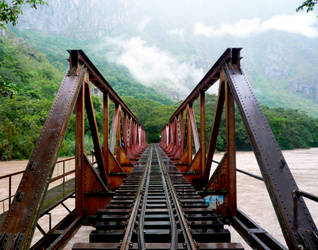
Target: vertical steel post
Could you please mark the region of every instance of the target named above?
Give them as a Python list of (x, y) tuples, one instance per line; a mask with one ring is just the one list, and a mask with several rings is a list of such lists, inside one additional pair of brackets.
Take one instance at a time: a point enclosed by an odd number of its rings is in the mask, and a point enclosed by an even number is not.
[(63, 185), (62, 183), (63, 189), (63, 196), (64, 196), (65, 182), (65, 162), (63, 159)]
[(169, 128), (168, 123), (165, 128), (166, 136), (166, 146), (167, 148), (170, 142), (169, 137)]
[(201, 146), (200, 144), (201, 150), (201, 177), (204, 178), (206, 170), (206, 140), (205, 121), (205, 93), (206, 92), (202, 91), (200, 93), (200, 140)]
[(12, 190), (11, 186), (12, 188), (12, 183), (11, 176), (9, 176), (9, 209), (11, 206), (11, 191), (12, 193), (11, 188)]
[(120, 162), (120, 158), (121, 142), (121, 107), (119, 104), (118, 110), (117, 121), (116, 138), (116, 157), (118, 162)]
[(233, 216), (236, 214), (237, 207), (236, 186), (236, 156), (235, 133), (235, 112), (234, 99), (231, 92), (227, 81), (225, 81), (225, 86), (226, 104), (225, 103), (226, 110), (226, 143), (227, 161), (228, 167), (227, 165), (228, 177), (228, 186), (229, 212), (230, 215)]
[(197, 153), (199, 151), (200, 147), (200, 145), (198, 133), (196, 123), (193, 107), (192, 105), (194, 104), (190, 103), (189, 106), (189, 118), (192, 131), (194, 145), (195, 147), (195, 153)]
[(126, 153), (127, 151), (127, 147), (128, 135), (127, 116), (128, 116), (126, 111), (125, 113), (124, 111), (124, 124), (123, 135), (124, 149)]
[(181, 138), (180, 142), (181, 152), (180, 156), (184, 155), (183, 154), (184, 148), (184, 121), (183, 116), (183, 112), (182, 110), (180, 117), (180, 130)]
[(192, 161), (192, 133), (190, 117), (190, 112), (189, 103), (187, 106), (187, 136), (188, 150), (187, 148), (188, 152), (188, 163), (187, 161), (188, 166), (190, 166)]
[(76, 196), (75, 205), (76, 210), (81, 214), (85, 213), (84, 212), (84, 160), (85, 146), (84, 142), (85, 130), (84, 122), (85, 116), (85, 83), (83, 82), (76, 104), (76, 122), (75, 133), (76, 137), (75, 156), (75, 182), (76, 180), (75, 189), (75, 198)]
[(220, 81), (219, 86), (218, 98), (216, 104), (214, 112), (214, 116), (211, 131), (208, 151), (206, 163), (206, 174), (205, 179), (208, 181), (210, 175), (210, 171), (213, 158), (216, 149), (217, 139), (221, 122), (222, 115), (224, 106), (225, 96), (225, 86), (224, 88), (225, 83), (222, 81)]
[[(109, 94), (108, 92), (104, 92), (103, 95), (103, 150), (105, 170), (108, 178), (109, 176)], [(109, 179), (108, 182), (109, 184)]]

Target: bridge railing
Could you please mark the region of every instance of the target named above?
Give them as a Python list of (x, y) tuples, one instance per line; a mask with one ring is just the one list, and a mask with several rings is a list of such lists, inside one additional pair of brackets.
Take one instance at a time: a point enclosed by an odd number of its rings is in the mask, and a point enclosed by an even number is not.
[(23, 172), (24, 174), (24, 170), (20, 171), (19, 171), (12, 173), (6, 175), (0, 176), (0, 183), (4, 186), (8, 185), (6, 186), (8, 187), (7, 191), (7, 194), (2, 193), (2, 196), (0, 202), (0, 208), (2, 209), (0, 213), (0, 215), (6, 211), (7, 210), (8, 210), (11, 205), (11, 201), (14, 196), (15, 192), (13, 191), (12, 184), (12, 179), (20, 177), (21, 179)]
[[(97, 209), (104, 208), (110, 200), (113, 193), (112, 190), (120, 186), (147, 145), (145, 130), (131, 111), (96, 68), (82, 50), (70, 50), (69, 55), (69, 68), (63, 80), (37, 142), (12, 202), (0, 228), (0, 248), (9, 249), (29, 248), (36, 227), (44, 234), (43, 238), (32, 247), (36, 249), (41, 249), (49, 247), (56, 248), (63, 245), (81, 223), (83, 217), (87, 217), (96, 214)], [(49, 198), (53, 201), (57, 199), (62, 200), (73, 196), (72, 192), (64, 192), (75, 185), (75, 209), (46, 233), (37, 222), (43, 213), (54, 207), (56, 203), (48, 205), (47, 209), (40, 209), (46, 206), (46, 201), (52, 189), (56, 193)], [(57, 176), (53, 175), (57, 157), (65, 135), (67, 127), (73, 113), (75, 113), (75, 162), (75, 169), (68, 171)], [(101, 92), (102, 97), (102, 128), (100, 133), (97, 123), (92, 95), (93, 86)], [(90, 136), (93, 142), (94, 156), (91, 162), (85, 146), (85, 135)], [(110, 113), (111, 101), (114, 106), (113, 118), (110, 120)], [(66, 177), (75, 174), (75, 178), (65, 181)], [(65, 187), (59, 190), (60, 182), (64, 183)], [(85, 128), (86, 123), (89, 127)]]
[[(52, 177), (49, 181), (50, 185), (48, 189), (51, 189), (56, 186), (60, 185), (61, 189), (63, 193), (63, 197), (65, 196), (64, 191), (65, 193), (65, 184), (68, 179), (74, 178), (75, 168), (75, 157), (71, 157), (66, 159), (58, 160), (55, 165), (54, 170)], [(0, 176), (0, 182), (1, 186), (7, 186), (7, 192), (3, 192), (1, 197), (0, 204), (0, 216), (10, 208), (12, 201), (15, 196), (17, 187), (16, 183), (19, 183), (25, 170), (17, 171), (6, 175)], [(75, 187), (73, 187), (74, 192)]]
[[(266, 186), (288, 247), (292, 249), (302, 248), (307, 249), (314, 249), (318, 247), (317, 228), (301, 195), (308, 198), (299, 190), (272, 132), (240, 64), (240, 48), (227, 49), (169, 119), (168, 123), (162, 128), (160, 145), (184, 175), (186, 179), (205, 195), (215, 195), (223, 201), (218, 203), (215, 210), (229, 217), (233, 225), (248, 241), (255, 248), (282, 248), (284, 247), (237, 208), (236, 179), (236, 172), (247, 172), (236, 169), (235, 120), (235, 108), (237, 107), (246, 129), (261, 172), (263, 177), (256, 177), (263, 180)], [(217, 81), (219, 85), (218, 94), (207, 148), (206, 143), (205, 92)], [(212, 174), (211, 167), (216, 149), (216, 145), (221, 123), (221, 117), (224, 112), (226, 130), (225, 135), (226, 149), (223, 157)], [(199, 130), (197, 129), (196, 116), (194, 112), (194, 102), (199, 98)]]

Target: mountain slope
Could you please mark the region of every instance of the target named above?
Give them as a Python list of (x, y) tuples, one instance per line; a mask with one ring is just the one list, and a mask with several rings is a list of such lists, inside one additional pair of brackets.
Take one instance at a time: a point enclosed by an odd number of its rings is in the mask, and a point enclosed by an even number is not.
[[(1, 32), (6, 36), (0, 36), (0, 73), (1, 79), (14, 82), (18, 86), (18, 91), (12, 98), (0, 96), (0, 160), (28, 158), (31, 153), (46, 118), (55, 95), (63, 77), (64, 65), (57, 67), (51, 64), (48, 60), (23, 38), (14, 36), (6, 32)], [(318, 120), (312, 118), (293, 110), (275, 109), (264, 107), (265, 114), (281, 147), (286, 148), (318, 146)], [(180, 103), (169, 105), (155, 100), (158, 96), (152, 99), (145, 97), (151, 97), (147, 91), (144, 95), (140, 95), (139, 90), (131, 89), (132, 96), (120, 95), (129, 107), (136, 115), (138, 119), (146, 128), (148, 142), (158, 142), (160, 138), (160, 130)], [(73, 114), (59, 155), (74, 155), (75, 119)], [(249, 140), (242, 121), (237, 114), (236, 125), (236, 139), (237, 149), (245, 150), (250, 148)], [(206, 132), (210, 133), (216, 99), (216, 95), (206, 95)], [(92, 95), (98, 128), (102, 133), (102, 99), (98, 96)], [(217, 150), (225, 150), (225, 124), (223, 119), (217, 145)], [(85, 143), (87, 153), (94, 147), (88, 129), (88, 122), (86, 118), (85, 125), (86, 130)], [(113, 81), (117, 81), (116, 75), (121, 75), (117, 67), (114, 72), (108, 72), (113, 77)], [(194, 105), (196, 115), (198, 112), (198, 101)], [(114, 109), (113, 104), (110, 108), (111, 115)]]
[[(272, 17), (281, 18), (283, 12), (293, 17), (298, 2), (294, 0), (283, 4), (273, 0), (259, 3), (249, 0), (238, 2), (231, 0), (227, 4), (201, 0), (175, 1), (161, 1), (151, 2), (144, 0), (131, 1), (121, 0), (113, 4), (109, 1), (95, 0), (72, 0), (68, 1), (56, 0), (49, 0), (49, 5), (41, 7), (37, 10), (25, 9), (18, 26), (22, 35), (30, 41), (54, 63), (64, 57), (66, 48), (83, 48), (109, 79), (116, 90), (122, 94), (132, 95), (138, 91), (142, 97), (149, 94), (153, 100), (155, 92), (162, 94), (158, 102), (168, 102), (163, 96), (179, 100), (186, 96), (227, 47), (243, 47), (242, 53), (243, 57), (242, 65), (253, 85), (257, 97), (263, 104), (274, 107), (294, 108), (318, 118), (318, 95), (316, 66), (318, 61), (318, 38), (305, 36), (302, 30), (297, 33), (269, 30), (260, 30), (249, 36), (236, 36), (236, 32), (248, 32), (249, 24), (260, 25)], [(115, 71), (125, 72), (121, 79), (112, 79)], [(317, 29), (317, 22), (311, 24), (309, 34)], [(30, 30), (37, 30), (52, 35), (45, 35)], [(139, 83), (155, 90), (143, 89)], [(297, 19), (289, 19), (297, 26)], [(134, 86), (134, 91), (124, 94)], [(242, 11), (236, 12), (238, 5)], [(220, 35), (217, 31), (225, 34)]]
[(170, 104), (174, 103), (170, 99), (159, 93), (151, 87), (146, 87), (135, 80), (126, 68), (113, 62), (109, 62), (106, 56), (107, 50), (105, 51), (96, 50), (96, 44), (100, 43), (101, 41), (90, 42), (66, 37), (51, 35), (36, 31), (30, 30), (25, 31), (11, 27), (10, 29), (15, 35), (23, 38), (33, 45), (39, 51), (44, 54), (53, 65), (57, 66), (60, 70), (65, 71), (68, 64), (67, 60), (68, 56), (67, 49), (82, 49), (118, 94), (122, 96), (131, 96), (135, 98), (141, 98), (151, 99), (163, 104)]

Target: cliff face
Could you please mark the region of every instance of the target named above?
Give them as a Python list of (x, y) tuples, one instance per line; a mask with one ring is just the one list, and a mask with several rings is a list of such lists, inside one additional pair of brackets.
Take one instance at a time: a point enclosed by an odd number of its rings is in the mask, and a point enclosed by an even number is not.
[(289, 89), (296, 94), (304, 97), (305, 98), (314, 100), (314, 102), (318, 103), (318, 86), (317, 80), (315, 81), (312, 79), (318, 79), (318, 75), (316, 75), (316, 76), (310, 79), (306, 79), (300, 80), (296, 82), (292, 82), (290, 85)]
[(83, 0), (48, 0), (48, 6), (42, 6), (35, 10), (28, 8), (26, 8), (19, 22), (19, 27), (23, 29), (35, 29), (46, 33), (50, 33), (83, 39), (93, 37), (100, 37), (109, 34), (118, 26), (124, 24), (128, 16), (128, 5), (127, 0), (105, 1)]

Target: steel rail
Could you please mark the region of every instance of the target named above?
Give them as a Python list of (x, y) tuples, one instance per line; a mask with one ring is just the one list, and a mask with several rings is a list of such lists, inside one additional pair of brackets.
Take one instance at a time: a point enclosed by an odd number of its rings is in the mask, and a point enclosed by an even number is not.
[[(144, 187), (143, 198), (142, 206), (139, 217), (138, 232), (138, 248), (144, 250), (146, 250), (146, 247), (144, 233), (144, 220), (146, 208), (148, 194), (150, 178), (151, 167), (151, 163), (149, 164), (149, 168), (147, 171), (146, 179)], [(150, 157), (152, 157), (152, 148), (151, 150)]]
[(239, 169), (236, 168), (236, 171), (244, 174), (248, 176), (252, 177), (261, 181), (263, 181), (265, 180), (261, 177), (257, 175), (255, 175), (246, 171)]
[(313, 201), (318, 202), (318, 197), (314, 195), (307, 192), (306, 192), (299, 190), (295, 190), (294, 193), (296, 194), (296, 198), (299, 198), (297, 197), (301, 196), (305, 197)]
[(9, 174), (1, 176), (0, 177), (0, 181), (2, 179), (11, 177), (17, 175), (21, 174), (25, 172), (25, 170), (21, 170), (23, 171), (20, 171)]
[(59, 175), (50, 179), (49, 183), (51, 183), (63, 178), (64, 177), (65, 177), (74, 173), (75, 173), (75, 169), (72, 170), (67, 172), (61, 175)]
[(168, 210), (169, 218), (171, 225), (171, 239), (170, 248), (171, 250), (178, 249), (178, 238), (177, 227), (174, 214), (173, 215), (173, 210), (169, 195), (168, 189), (167, 188), (167, 184), (162, 170), (160, 167), (164, 191), (165, 192), (166, 202)]
[(187, 249), (193, 250), (197, 249), (196, 243), (195, 242), (190, 231), (189, 225), (188, 224), (183, 214), (181, 206), (178, 200), (178, 198), (174, 188), (170, 177), (167, 170), (166, 166), (163, 162), (158, 150), (158, 148), (156, 145), (156, 151), (158, 158), (159, 165), (160, 165), (163, 171), (163, 173), (167, 182), (169, 190), (170, 190), (173, 202), (174, 203), (177, 214), (185, 241), (186, 245), (187, 245)]
[[(240, 169), (236, 168), (236, 171), (244, 174), (248, 176), (252, 177), (261, 181), (265, 181), (264, 180), (263, 178), (259, 176), (248, 172)], [(211, 161), (218, 164), (222, 164), (220, 162), (213, 160)]]
[(136, 220), (142, 194), (142, 190), (145, 184), (145, 177), (146, 177), (149, 170), (149, 168), (151, 164), (151, 160), (153, 148), (151, 147), (150, 151), (145, 168), (142, 176), (141, 179), (136, 196), (136, 198), (133, 209), (132, 210), (127, 226), (120, 249), (123, 250), (128, 250), (130, 247), (130, 245), (132, 234)]

